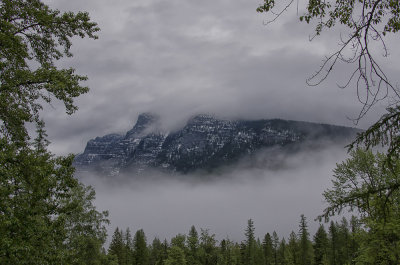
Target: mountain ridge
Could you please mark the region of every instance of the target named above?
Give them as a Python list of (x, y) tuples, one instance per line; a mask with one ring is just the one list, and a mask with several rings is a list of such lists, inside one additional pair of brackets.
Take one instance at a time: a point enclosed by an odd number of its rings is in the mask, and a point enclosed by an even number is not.
[(89, 140), (83, 153), (76, 156), (74, 164), (78, 171), (94, 171), (109, 176), (116, 176), (120, 174), (140, 175), (153, 169), (169, 172), (187, 173), (199, 170), (211, 171), (219, 167), (232, 163), (246, 156), (251, 155), (262, 149), (274, 147), (278, 147), (288, 152), (297, 148), (299, 144), (327, 140), (334, 143), (349, 141), (361, 130), (348, 127), (299, 121), (293, 121), (280, 119), (234, 120), (220, 119), (208, 114), (193, 115), (182, 128), (169, 132), (164, 131), (159, 127), (160, 117), (151, 113), (143, 113), (138, 116), (137, 123), (125, 134), (110, 134)]

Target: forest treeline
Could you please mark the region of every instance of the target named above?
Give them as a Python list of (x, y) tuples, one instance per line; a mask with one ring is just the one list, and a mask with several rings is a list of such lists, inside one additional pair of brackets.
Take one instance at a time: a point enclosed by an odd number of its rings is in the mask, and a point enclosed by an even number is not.
[[(44, 105), (56, 102), (63, 103), (67, 114), (73, 114), (78, 108), (75, 104), (75, 99), (90, 89), (80, 84), (88, 78), (75, 73), (75, 69), (60, 67), (59, 59), (72, 56), (71, 48), (73, 37), (97, 39), (98, 25), (90, 19), (88, 12), (63, 12), (52, 9), (40, 0), (0, 0), (0, 265), (38, 264), (42, 265), (65, 264), (111, 265), (122, 264), (148, 265), (217, 264), (294, 264), (321, 264), (338, 265), (347, 264), (400, 265), (400, 105), (398, 89), (390, 84), (366, 48), (359, 48), (363, 41), (366, 46), (371, 39), (382, 40), (383, 35), (400, 31), (400, 2), (391, 0), (357, 1), (356, 8), (353, 1), (309, 1), (308, 9), (309, 13), (304, 19), (323, 18), (329, 10), (329, 24), (321, 21), (317, 28), (318, 35), (325, 26), (332, 27), (337, 19), (355, 31), (347, 45), (351, 46), (360, 60), (370, 62), (371, 75), (367, 76), (368, 68), (358, 63), (360, 78), (366, 84), (366, 92), (371, 93), (371, 84), (377, 84), (378, 93), (382, 85), (395, 91), (394, 97), (386, 93), (390, 103), (385, 114), (367, 130), (357, 136), (356, 140), (349, 145), (351, 157), (337, 166), (333, 173), (332, 187), (322, 194), (328, 206), (318, 218), (331, 223), (325, 228), (322, 224), (314, 236), (309, 235), (305, 216), (301, 216), (299, 230), (290, 234), (289, 238), (278, 237), (277, 232), (267, 233), (263, 239), (255, 238), (253, 221), (249, 220), (242, 242), (233, 242), (227, 238), (219, 241), (208, 230), (191, 228), (188, 235), (180, 234), (168, 241), (155, 238), (150, 244), (147, 240), (144, 231), (140, 229), (132, 236), (129, 230), (115, 230), (108, 251), (103, 248), (106, 238), (107, 212), (99, 212), (94, 205), (95, 193), (91, 187), (84, 186), (74, 175), (73, 155), (57, 156), (49, 151), (49, 144), (42, 113)], [(331, 217), (340, 215), (344, 210), (351, 210), (358, 215), (349, 221), (332, 222)], [(266, 0), (259, 10), (268, 12), (275, 7), (275, 0)], [(362, 115), (381, 97), (371, 94), (372, 102), (365, 101)], [(363, 11), (358, 23), (351, 23), (353, 11)], [(382, 146), (388, 149), (385, 153), (376, 153), (371, 148), (376, 146)], [(386, 20), (381, 31), (377, 31), (375, 27)], [(342, 55), (340, 50), (334, 61)], [(372, 29), (377, 35), (369, 35)], [(357, 83), (357, 93), (361, 89)], [(376, 81), (376, 75), (381, 77)]]
[(315, 234), (311, 236), (308, 230), (306, 217), (302, 215), (300, 219), (298, 231), (292, 231), (288, 238), (280, 237), (276, 231), (265, 234), (263, 238), (256, 238), (254, 222), (250, 219), (244, 231), (244, 239), (240, 242), (235, 242), (227, 238), (218, 241), (214, 234), (210, 233), (208, 229), (197, 230), (193, 225), (187, 234), (178, 234), (169, 241), (165, 239), (163, 241), (156, 237), (149, 243), (142, 228), (132, 235), (129, 227), (125, 230), (117, 228), (114, 232), (106, 255), (109, 264), (128, 265), (207, 265), (325, 265), (353, 264), (360, 244), (356, 235), (360, 230), (360, 225), (356, 217), (352, 217), (349, 222), (345, 217), (339, 222), (331, 221), (327, 228), (321, 224)]

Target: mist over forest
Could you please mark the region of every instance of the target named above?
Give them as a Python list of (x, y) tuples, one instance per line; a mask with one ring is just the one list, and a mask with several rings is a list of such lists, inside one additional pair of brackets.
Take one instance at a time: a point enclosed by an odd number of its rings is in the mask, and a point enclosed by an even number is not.
[[(0, 0), (0, 264), (153, 265), (398, 265), (400, 261), (400, 104), (398, 35), (400, 31), (400, 2), (395, 0), (348, 1), (338, 0), (314, 1), (238, 0), (234, 1), (130, 0)], [(152, 113), (160, 113), (160, 123)]]
[(269, 168), (266, 159), (271, 160), (271, 152), (259, 152), (250, 163), (244, 159), (237, 164), (224, 169), (220, 169), (214, 174), (196, 173), (181, 175), (167, 175), (155, 172), (142, 178), (126, 175), (110, 178), (88, 174), (81, 177), (84, 183), (94, 186), (97, 194), (96, 204), (99, 209), (109, 209), (111, 224), (108, 228), (110, 236), (117, 226), (122, 229), (129, 227), (133, 231), (143, 228), (149, 241), (155, 237), (169, 239), (179, 233), (186, 233), (193, 224), (198, 228), (206, 228), (217, 235), (218, 240), (228, 236), (239, 243), (244, 237), (244, 230), (247, 220), (251, 218), (255, 222), (256, 234), (261, 238), (268, 232), (276, 231), (287, 238), (291, 231), (297, 231), (300, 215), (304, 214), (309, 219), (310, 232), (314, 233), (320, 223), (314, 220), (326, 206), (323, 201), (322, 192), (331, 185), (332, 171), (338, 161), (346, 157), (346, 150), (343, 144), (330, 144), (324, 148), (304, 150), (292, 155), (288, 154), (275, 160), (280, 162), (281, 167)]

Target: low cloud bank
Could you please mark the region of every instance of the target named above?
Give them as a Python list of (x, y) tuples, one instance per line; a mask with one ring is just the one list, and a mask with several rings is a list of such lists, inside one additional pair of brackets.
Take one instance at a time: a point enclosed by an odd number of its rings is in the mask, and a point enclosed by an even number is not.
[(243, 161), (234, 166), (218, 172), (213, 175), (195, 174), (183, 175), (174, 177), (155, 173), (147, 178), (138, 179), (127, 176), (112, 180), (106, 180), (93, 175), (88, 175), (83, 178), (84, 183), (94, 186), (97, 194), (96, 205), (101, 210), (108, 209), (110, 214), (109, 238), (117, 227), (124, 229), (128, 227), (133, 231), (144, 229), (149, 243), (156, 237), (169, 239), (179, 233), (188, 233), (191, 225), (195, 225), (197, 229), (206, 228), (220, 240), (228, 236), (232, 239), (239, 242), (244, 239), (244, 231), (248, 219), (253, 219), (256, 230), (256, 235), (261, 238), (268, 232), (276, 231), (280, 237), (287, 237), (292, 230), (297, 232), (300, 215), (304, 214), (307, 218), (311, 234), (315, 233), (319, 223), (313, 220), (321, 213), (324, 208), (322, 192), (331, 186), (332, 172), (336, 164), (347, 158), (346, 150), (340, 145), (317, 150), (307, 149), (292, 155), (288, 155), (278, 159), (285, 162), (285, 167), (270, 169), (261, 165), (267, 156), (264, 152), (254, 157), (257, 166), (249, 166), (248, 161)]

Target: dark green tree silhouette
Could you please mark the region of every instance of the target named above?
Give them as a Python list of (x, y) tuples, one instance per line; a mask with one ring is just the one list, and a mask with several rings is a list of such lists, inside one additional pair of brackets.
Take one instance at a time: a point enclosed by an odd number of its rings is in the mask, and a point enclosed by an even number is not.
[(299, 228), (299, 249), (300, 253), (299, 256), (300, 260), (299, 264), (304, 265), (314, 264), (313, 263), (313, 251), (311, 242), (309, 239), (308, 225), (307, 224), (306, 218), (302, 213)]
[(144, 231), (141, 229), (135, 233), (133, 241), (133, 245), (134, 249), (133, 252), (134, 260), (134, 264), (139, 265), (147, 265), (149, 262), (149, 250), (148, 250), (146, 237)]

